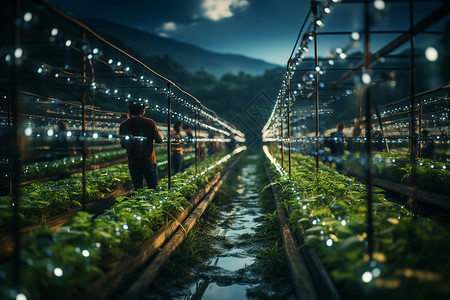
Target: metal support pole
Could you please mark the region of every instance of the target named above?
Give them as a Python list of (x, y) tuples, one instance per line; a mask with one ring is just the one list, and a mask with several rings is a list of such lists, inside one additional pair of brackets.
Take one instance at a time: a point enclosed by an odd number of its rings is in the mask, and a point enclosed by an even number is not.
[(409, 136), (410, 140), (409, 147), (410, 154), (411, 176), (411, 193), (409, 199), (409, 204), (414, 216), (416, 216), (417, 201), (416, 196), (417, 192), (416, 179), (416, 150), (417, 136), (415, 132), (415, 65), (415, 51), (414, 30), (413, 1), (409, 0), (409, 10), (410, 32), (410, 52), (411, 50), (410, 59), (410, 129)]
[[(20, 148), (18, 136), (19, 122), (18, 113), (19, 115), (18, 95), (17, 94), (19, 82), (19, 73), (18, 62), (14, 52), (12, 55), (12, 67), (11, 71), (12, 87), (13, 91), (10, 103), (11, 119), (9, 120), (11, 125), (8, 129), (10, 134), (9, 155), (11, 170), (10, 168), (11, 191), (13, 198), (13, 221), (12, 221), (14, 248), (14, 255), (13, 259), (14, 269), (13, 278), (17, 289), (20, 289), (21, 279), (21, 272), (20, 251), (21, 247), (20, 230), (20, 202), (18, 186), (20, 179), (20, 165), (19, 158)], [(18, 22), (20, 14), (20, 0), (16, 1), (10, 1), (11, 5), (11, 13), (13, 25), (12, 28), (12, 35), (14, 47), (14, 50), (20, 48), (20, 22)]]
[[(83, 71), (82, 76), (83, 88), (83, 92), (81, 101), (82, 107), (82, 134), (81, 138), (82, 144), (82, 207), (85, 212), (86, 209), (86, 182), (87, 160), (87, 144), (86, 140), (87, 136), (86, 131), (86, 104), (87, 84), (86, 71), (87, 53), (86, 49), (83, 53)], [(86, 35), (85, 31), (82, 34), (83, 41), (85, 41)]]
[(168, 105), (167, 126), (168, 130), (167, 135), (167, 146), (168, 166), (168, 188), (170, 191), (171, 185), (172, 164), (171, 162), (171, 115), (172, 111), (171, 104), (171, 84), (167, 82), (168, 96)]
[[(319, 169), (319, 75), (317, 71), (316, 70), (315, 79), (315, 106), (316, 122), (315, 145), (316, 170), (317, 172)], [(317, 36), (317, 25), (315, 21), (314, 24), (314, 44), (315, 66), (316, 69), (319, 65), (318, 49)], [(316, 5), (316, 3), (312, 1), (312, 5)], [(314, 7), (313, 11), (316, 12), (316, 10)]]
[(287, 123), (288, 147), (288, 167), (289, 179), (291, 179), (291, 143), (290, 139), (291, 135), (290, 120), (290, 79), (288, 82), (288, 94), (287, 113)]
[(283, 117), (284, 99), (284, 95), (283, 95), (281, 100), (280, 113), (280, 119), (281, 125), (280, 123), (281, 137), (281, 165), (283, 169), (284, 167), (284, 121)]
[[(372, 141), (371, 126), (372, 128), (371, 119), (372, 116), (371, 111), (371, 88), (367, 87), (365, 91), (365, 102), (366, 106), (365, 123), (366, 147), (367, 151), (366, 168), (366, 174), (367, 180), (366, 184), (367, 190), (367, 236), (369, 261), (372, 261), (373, 257), (373, 233), (372, 200), (372, 188), (373, 182), (371, 164), (372, 160), (371, 153), (371, 145)], [(363, 71), (370, 75), (370, 59), (371, 55), (370, 48), (370, 35), (369, 37), (370, 21), (369, 6), (370, 0), (366, 0), (364, 5), (365, 13), (365, 42), (364, 63), (364, 67)]]
[[(8, 155), (8, 162), (9, 172), (8, 177), (9, 175), (9, 196), (13, 197), (13, 175), (12, 177), (13, 169), (13, 163), (11, 155)], [(12, 109), (13, 111), (12, 104), (13, 106), (12, 102), (14, 98), (14, 94), (13, 97), (7, 97), (8, 105), (8, 127), (9, 131), (11, 129), (13, 125), (12, 120)], [(14, 89), (13, 94), (15, 91)]]
[(195, 106), (195, 140), (196, 138), (195, 145), (195, 174), (199, 173), (198, 172), (198, 151), (199, 153), (198, 144), (198, 104), (196, 101)]
[(423, 106), (422, 101), (420, 101), (419, 112), (419, 157), (422, 157), (422, 126), (423, 110)]

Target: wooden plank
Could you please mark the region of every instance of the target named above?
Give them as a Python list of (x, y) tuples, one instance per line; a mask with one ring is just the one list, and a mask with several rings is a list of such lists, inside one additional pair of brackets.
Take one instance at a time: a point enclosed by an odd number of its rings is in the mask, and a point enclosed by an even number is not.
[[(271, 188), (276, 205), (284, 242), (289, 244), (289, 246), (285, 245), (286, 252), (288, 260), (288, 265), (290, 270), (296, 296), (297, 299), (324, 299), (339, 300), (341, 299), (328, 273), (314, 250), (304, 244), (302, 233), (297, 230), (294, 235), (284, 227), (288, 228), (288, 221), (289, 215), (284, 208), (280, 201), (278, 192), (272, 185)], [(272, 179), (269, 171), (265, 165), (266, 174), (272, 184)], [(298, 253), (299, 245), (303, 256)], [(307, 289), (302, 285), (305, 284)]]
[(147, 260), (156, 253), (156, 252), (173, 233), (193, 209), (200, 199), (204, 197), (210, 190), (213, 185), (216, 184), (221, 176), (221, 172), (217, 172), (210, 183), (196, 194), (191, 201), (191, 206), (186, 207), (185, 211), (178, 215), (176, 219), (172, 221), (155, 232), (155, 236), (151, 239), (144, 242), (131, 254), (121, 262), (106, 273), (103, 277), (98, 280), (90, 287), (89, 291), (80, 298), (85, 299), (107, 299), (112, 293), (121, 283), (141, 266)]
[(213, 188), (197, 207), (183, 223), (182, 228), (179, 228), (173, 236), (151, 262), (141, 275), (127, 291), (122, 298), (127, 300), (142, 299), (145, 292), (148, 287), (155, 278), (165, 263), (173, 252), (183, 241), (189, 232), (197, 222), (206, 209), (225, 180), (228, 174), (228, 171)]
[[(450, 197), (446, 195), (439, 194), (419, 189), (417, 189), (417, 199), (422, 202), (448, 210), (450, 210)], [(374, 180), (374, 185), (387, 190), (393, 191), (400, 194), (408, 196), (411, 195), (411, 186), (405, 185), (376, 177)]]
[[(319, 299), (319, 297), (306, 263), (304, 259), (300, 254), (298, 250), (298, 246), (292, 235), (292, 233), (288, 225), (286, 214), (282, 205), (280, 202), (278, 194), (272, 184), (271, 188), (274, 198), (282, 236), (292, 283), (294, 288), (296, 299)], [(272, 182), (269, 172), (266, 167), (266, 172), (269, 179)]]

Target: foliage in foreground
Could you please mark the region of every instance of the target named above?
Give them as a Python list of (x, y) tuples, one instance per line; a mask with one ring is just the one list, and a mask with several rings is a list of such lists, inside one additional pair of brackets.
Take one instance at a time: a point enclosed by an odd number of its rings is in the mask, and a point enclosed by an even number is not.
[(387, 298), (405, 298), (410, 297), (423, 298), (433, 296), (441, 297), (450, 295), (450, 261), (447, 256), (450, 251), (450, 232), (432, 220), (419, 217), (416, 221), (408, 210), (401, 206), (386, 200), (382, 190), (376, 190), (373, 194), (373, 213), (374, 247), (373, 260), (369, 261), (368, 253), (366, 187), (353, 179), (335, 172), (322, 165), (319, 172), (315, 172), (315, 163), (313, 159), (299, 154), (292, 154), (292, 181), (280, 176), (281, 197), (290, 214), (290, 227), (304, 231), (305, 242), (315, 248), (344, 298), (378, 297)]
[[(169, 193), (164, 179), (157, 190), (141, 189), (129, 198), (119, 197), (115, 200), (119, 202), (103, 214), (96, 218), (84, 212), (78, 213), (70, 226), (62, 227), (55, 234), (45, 227), (41, 227), (24, 239), (31, 241), (21, 253), (21, 264), (22, 286), (17, 290), (26, 295), (28, 299), (58, 299), (62, 297), (74, 298), (81, 293), (95, 280), (144, 240), (151, 238), (155, 231), (178, 215), (188, 204), (188, 199), (192, 197), (200, 187), (205, 186), (216, 172), (222, 169), (224, 165), (215, 165), (210, 170), (194, 177), (194, 167), (173, 176), (173, 186)], [(6, 299), (15, 298), (15, 293), (10, 292), (13, 286), (14, 265), (10, 262), (0, 265), (0, 295)], [(213, 164), (217, 157), (205, 159), (200, 165), (200, 171)]]

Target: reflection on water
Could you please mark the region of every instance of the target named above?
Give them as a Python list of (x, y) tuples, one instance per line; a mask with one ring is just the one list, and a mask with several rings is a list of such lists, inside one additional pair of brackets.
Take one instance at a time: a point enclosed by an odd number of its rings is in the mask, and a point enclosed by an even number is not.
[[(251, 242), (245, 243), (245, 238), (244, 234), (249, 235), (255, 234), (255, 227), (260, 224), (254, 220), (264, 216), (259, 205), (259, 190), (255, 183), (257, 179), (256, 171), (258, 167), (253, 163), (249, 163), (243, 169), (236, 188), (238, 194), (228, 206), (220, 214), (218, 221), (218, 225), (212, 232), (217, 236), (221, 236), (225, 237), (232, 247), (226, 250), (221, 249), (221, 254), (211, 259), (207, 264), (212, 268), (216, 268), (214, 281), (206, 281), (202, 279), (189, 288), (192, 294), (187, 299), (247, 299), (246, 295), (247, 289), (253, 287), (254, 285), (242, 282), (236, 279), (242, 277), (232, 274), (241, 272), (254, 263), (256, 259), (255, 254), (248, 253), (248, 249)], [(223, 282), (229, 282), (225, 278), (235, 278), (227, 285)], [(205, 277), (208, 278), (210, 274), (205, 273)], [(217, 278), (221, 276), (225, 279)]]
[(254, 262), (255, 258), (246, 256), (247, 257), (216, 257), (213, 261), (213, 265), (224, 269), (230, 271), (236, 271), (245, 267), (252, 264)]
[(246, 289), (252, 286), (244, 285), (219, 286), (212, 282), (207, 288), (203, 295), (202, 299), (208, 299), (215, 300), (220, 299), (224, 300), (228, 299), (232, 300), (243, 299), (247, 299), (246, 294)]

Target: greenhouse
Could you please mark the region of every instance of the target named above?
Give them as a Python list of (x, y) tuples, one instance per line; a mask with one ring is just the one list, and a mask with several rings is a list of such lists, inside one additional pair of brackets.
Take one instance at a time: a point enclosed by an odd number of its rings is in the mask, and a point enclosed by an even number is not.
[[(247, 0), (207, 0), (186, 4), (170, 0), (170, 10), (159, 3), (113, 3), (106, 9), (105, 1), (72, 3), (58, 0), (7, 0), (2, 2), (2, 24), (0, 54), (0, 299), (346, 299), (448, 299), (450, 295), (450, 71), (450, 1), (444, 0), (331, 0), (279, 2)], [(209, 41), (228, 40), (226, 32), (243, 35), (257, 26), (246, 28), (242, 19), (232, 26), (232, 19), (251, 12), (261, 20), (263, 3), (268, 16), (290, 11), (296, 19), (276, 26), (269, 17), (264, 21), (277, 33), (263, 37), (268, 49), (289, 28), (288, 47), (283, 49), (282, 66), (223, 52), (214, 56), (200, 48), (202, 40), (192, 32), (205, 25)], [(143, 28), (120, 27), (148, 12), (144, 19), (166, 20), (151, 37)], [(180, 31), (194, 46), (170, 38)], [(250, 42), (242, 38), (235, 46), (244, 49)], [(192, 15), (198, 4), (203, 15)], [(183, 7), (191, 14), (188, 24)], [(249, 70), (259, 63), (261, 71)], [(161, 8), (170, 18), (158, 14)]]

